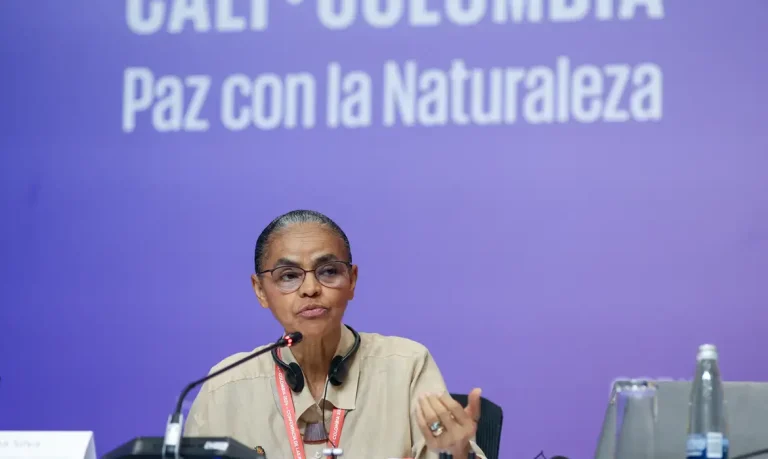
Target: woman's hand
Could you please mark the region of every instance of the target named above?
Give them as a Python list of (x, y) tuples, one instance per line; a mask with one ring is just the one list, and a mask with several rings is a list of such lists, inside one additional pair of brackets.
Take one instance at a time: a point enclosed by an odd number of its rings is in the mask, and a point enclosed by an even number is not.
[(480, 414), (480, 389), (475, 389), (469, 394), (467, 407), (465, 409), (446, 392), (440, 395), (426, 394), (421, 396), (417, 410), (418, 423), (429, 449), (436, 452), (448, 452), (456, 459), (466, 459), (470, 450), (470, 441), (475, 435)]

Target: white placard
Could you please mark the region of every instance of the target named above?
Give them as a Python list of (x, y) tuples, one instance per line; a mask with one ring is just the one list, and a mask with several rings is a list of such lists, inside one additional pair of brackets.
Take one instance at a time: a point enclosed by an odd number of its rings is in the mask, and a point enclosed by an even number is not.
[(93, 432), (77, 431), (0, 431), (0, 459), (97, 459), (95, 449)]

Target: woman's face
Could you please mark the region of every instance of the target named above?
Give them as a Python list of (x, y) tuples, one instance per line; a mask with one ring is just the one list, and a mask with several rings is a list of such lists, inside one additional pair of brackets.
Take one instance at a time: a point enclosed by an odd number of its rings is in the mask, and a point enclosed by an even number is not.
[[(251, 276), (254, 290), (261, 305), (269, 309), (287, 332), (299, 331), (306, 337), (320, 337), (340, 327), (347, 302), (353, 298), (357, 275), (357, 267), (338, 262), (348, 262), (348, 253), (343, 241), (336, 233), (324, 226), (313, 223), (293, 225), (278, 232), (270, 238), (265, 259), (261, 269), (275, 271)], [(317, 270), (305, 274), (302, 270)]]

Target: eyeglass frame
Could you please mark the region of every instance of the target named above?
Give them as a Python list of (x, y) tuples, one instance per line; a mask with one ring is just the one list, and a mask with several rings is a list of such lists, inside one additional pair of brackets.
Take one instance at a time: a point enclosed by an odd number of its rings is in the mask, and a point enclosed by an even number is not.
[[(299, 266), (293, 265), (282, 265), (271, 269), (258, 272), (255, 274), (258, 276), (268, 273), (272, 274), (276, 270), (287, 268), (294, 268), (303, 271), (302, 282), (293, 290), (283, 293), (292, 293), (298, 291), (303, 285), (306, 279), (308, 273), (312, 273), (318, 283), (328, 288), (335, 288), (333, 287), (329, 287), (321, 282), (315, 272), (319, 269), (329, 264), (336, 263), (340, 263), (346, 266), (348, 271), (347, 274), (351, 274), (350, 271), (354, 265), (350, 262), (342, 260), (330, 260), (320, 264), (313, 269), (307, 270)], [(275, 281), (273, 276), (271, 275), (273, 282)]]

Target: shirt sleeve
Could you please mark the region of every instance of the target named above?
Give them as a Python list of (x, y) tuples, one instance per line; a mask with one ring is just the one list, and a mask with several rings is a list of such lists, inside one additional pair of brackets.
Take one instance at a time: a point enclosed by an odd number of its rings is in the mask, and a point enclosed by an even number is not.
[[(430, 352), (424, 347), (423, 356), (419, 359), (415, 369), (410, 391), (411, 403), (411, 414), (412, 456), (413, 459), (438, 459), (439, 455), (435, 452), (428, 450), (425, 440), (419, 427), (416, 412), (418, 408), (419, 400), (420, 395), (427, 393), (442, 393), (448, 391), (441, 373)], [(478, 459), (486, 459), (485, 455), (475, 442), (474, 437), (470, 442), (471, 447), (474, 451)], [(463, 458), (453, 458), (456, 459), (465, 459)]]
[(210, 429), (209, 417), (210, 393), (207, 384), (203, 386), (194, 400), (187, 417), (184, 429), (184, 436), (196, 437), (205, 436), (212, 436)]

